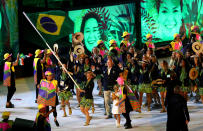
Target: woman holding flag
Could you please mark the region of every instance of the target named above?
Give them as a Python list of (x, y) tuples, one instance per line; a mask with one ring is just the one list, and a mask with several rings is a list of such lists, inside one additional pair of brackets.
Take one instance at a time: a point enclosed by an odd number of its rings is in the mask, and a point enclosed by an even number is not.
[(94, 114), (94, 105), (92, 91), (93, 93), (94, 84), (93, 77), (94, 79), (95, 75), (92, 71), (88, 71), (84, 74), (86, 75), (86, 79), (87, 79), (83, 90), (79, 89), (79, 91), (84, 93), (84, 95), (81, 100), (80, 105), (81, 112), (86, 116), (86, 121), (84, 125), (84, 126), (88, 126), (90, 122), (90, 121), (92, 118), (89, 114), (89, 110), (92, 106), (92, 111)]

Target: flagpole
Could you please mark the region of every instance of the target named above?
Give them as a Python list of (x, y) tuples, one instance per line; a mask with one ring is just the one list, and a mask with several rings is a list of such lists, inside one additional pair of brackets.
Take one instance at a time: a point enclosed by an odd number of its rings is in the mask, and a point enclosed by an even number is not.
[(80, 89), (80, 88), (73, 78), (72, 77), (68, 71), (62, 63), (58, 57), (55, 53), (51, 48), (47, 42), (41, 34), (34, 25), (24, 11), (23, 14), (32, 26), (42, 39), (47, 46), (51, 51), (52, 53), (58, 61), (62, 67), (69, 76), (76, 86), (76, 87)]

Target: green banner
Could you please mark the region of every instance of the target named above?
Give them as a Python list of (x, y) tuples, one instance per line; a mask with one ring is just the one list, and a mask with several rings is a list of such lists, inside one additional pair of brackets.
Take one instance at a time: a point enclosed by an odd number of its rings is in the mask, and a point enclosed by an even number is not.
[[(67, 15), (67, 13), (63, 11), (57, 10), (56, 11), (52, 11), (44, 12), (33, 13), (27, 14), (29, 18), (38, 30), (49, 44), (53, 45), (55, 42), (65, 37), (68, 37), (68, 34), (73, 33), (73, 27), (72, 22)], [(39, 44), (39, 40), (41, 44), (43, 44), (38, 35), (37, 37), (36, 31), (32, 30), (35, 32), (29, 32), (29, 29), (26, 34), (26, 40), (32, 43), (40, 45)], [(59, 42), (58, 44), (60, 44)]]

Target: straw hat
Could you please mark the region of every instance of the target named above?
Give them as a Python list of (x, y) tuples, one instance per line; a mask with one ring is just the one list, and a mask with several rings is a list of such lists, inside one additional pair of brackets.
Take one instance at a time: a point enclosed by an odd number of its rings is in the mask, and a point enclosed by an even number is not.
[(147, 34), (146, 37), (146, 39), (152, 38), (152, 35), (151, 34)]
[(104, 43), (103, 40), (98, 40), (97, 43), (97, 45), (103, 44)]
[(74, 34), (73, 33), (72, 39), (73, 43), (77, 43), (75, 44), (80, 43), (83, 41), (84, 37), (84, 36), (82, 32), (78, 32)]
[(83, 46), (81, 45), (76, 45), (74, 48), (74, 54), (79, 55), (79, 54), (83, 54), (85, 51)]
[(195, 42), (192, 44), (192, 48), (195, 53), (201, 53), (202, 51), (202, 46), (199, 42)]
[(192, 68), (189, 72), (189, 76), (191, 80), (195, 80), (198, 76), (198, 70), (197, 72), (196, 68)]
[(176, 37), (180, 37), (180, 34), (176, 33), (173, 35), (175, 40)]
[(37, 56), (45, 51), (44, 50), (37, 49), (35, 52), (35, 57), (39, 57)]
[(7, 60), (10, 56), (11, 58), (12, 54), (6, 53), (4, 55), (4, 60)]
[(58, 52), (58, 44), (56, 42), (53, 46), (53, 48), (54, 52)]
[(116, 41), (112, 39), (112, 40), (109, 41), (110, 45), (115, 44), (116, 44)]
[(196, 30), (194, 29), (199, 29), (199, 27), (194, 25), (191, 27), (191, 31)]
[(2, 118), (4, 119), (8, 119), (10, 115), (10, 112), (6, 112), (6, 111), (2, 113)]
[(125, 33), (124, 31), (122, 37), (124, 37), (130, 35), (130, 32), (129, 34), (126, 30)]
[(53, 74), (52, 73), (51, 71), (46, 71), (45, 74), (45, 76), (49, 76)]
[(39, 104), (38, 106), (38, 110), (42, 109), (46, 107), (44, 104)]

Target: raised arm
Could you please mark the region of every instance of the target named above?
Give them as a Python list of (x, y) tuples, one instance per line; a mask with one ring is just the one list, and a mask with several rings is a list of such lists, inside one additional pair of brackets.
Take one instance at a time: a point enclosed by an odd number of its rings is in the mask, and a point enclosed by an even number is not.
[(17, 55), (17, 59), (16, 60), (13, 64), (13, 66), (17, 66), (19, 62), (19, 52)]
[(183, 41), (185, 39), (186, 35), (186, 33), (184, 33), (183, 37), (182, 35), (181, 41)]
[(42, 60), (40, 60), (41, 65), (42, 64), (46, 62), (46, 58), (47, 54), (45, 49), (44, 54), (44, 56)]

